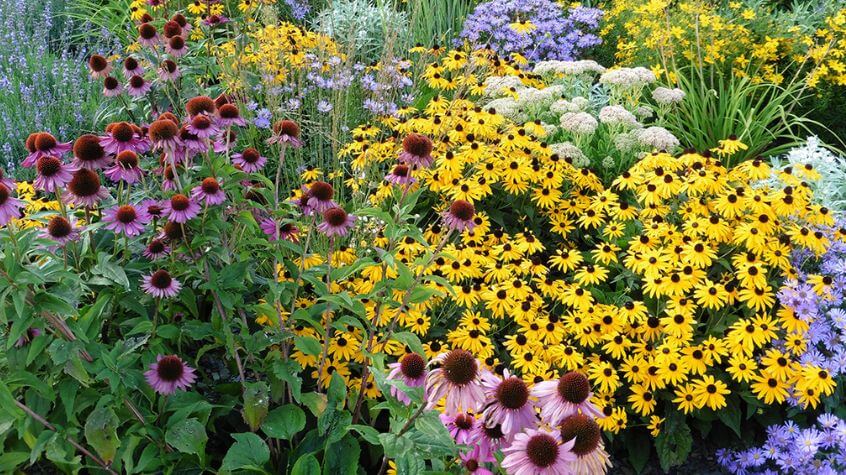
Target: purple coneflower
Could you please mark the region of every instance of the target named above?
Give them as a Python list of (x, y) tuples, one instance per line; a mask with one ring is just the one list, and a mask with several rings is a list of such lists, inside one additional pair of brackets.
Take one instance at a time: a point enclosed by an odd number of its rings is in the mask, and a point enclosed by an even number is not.
[(471, 413), (459, 413), (453, 416), (445, 414), (440, 414), (439, 418), (457, 444), (464, 445), (471, 445), (473, 434), (477, 424), (476, 418)]
[(189, 124), (187, 124), (187, 130), (191, 133), (202, 139), (206, 139), (218, 134), (220, 130), (209, 117), (204, 114), (198, 114), (192, 118)]
[(175, 22), (180, 25), (183, 30), (184, 31), (188, 32), (192, 30), (193, 26), (189, 23), (184, 15), (180, 13), (177, 13), (172, 16), (171, 20)]
[(226, 198), (226, 196), (219, 183), (214, 177), (208, 177), (203, 180), (201, 184), (192, 189), (192, 198), (201, 202), (204, 202), (206, 206), (218, 205), (224, 202)]
[(139, 206), (143, 211), (153, 219), (163, 217), (163, 207), (160, 201), (153, 199), (148, 199), (141, 202)]
[(238, 107), (235, 104), (227, 103), (220, 106), (218, 110), (217, 122), (220, 127), (242, 126), (246, 126), (246, 121), (240, 114)]
[(268, 217), (260, 220), (260, 226), (263, 233), (267, 235), (270, 241), (274, 241), (279, 238), (297, 243), (299, 230), (292, 222), (278, 224), (278, 237), (277, 234), (277, 223), (273, 219)]
[(144, 230), (145, 225), (150, 221), (150, 217), (142, 210), (130, 204), (125, 205), (116, 206), (105, 211), (103, 221), (107, 223), (105, 228), (113, 231), (116, 233), (122, 233), (129, 237), (141, 234)]
[(158, 69), (158, 74), (160, 79), (164, 81), (171, 81), (181, 77), (181, 73), (176, 62), (168, 59), (163, 61)]
[(30, 327), (18, 338), (14, 345), (16, 348), (20, 348), (28, 344), (35, 338), (41, 335), (42, 333), (40, 329), (34, 327)]
[(162, 173), (163, 180), (162, 183), (162, 189), (165, 191), (173, 191), (177, 189), (177, 184), (175, 180), (175, 176), (172, 165), (168, 164), (163, 166), (160, 170)]
[(486, 460), (492, 458), (495, 453), (506, 443), (506, 437), (499, 424), (487, 424), (485, 420), (477, 421), (476, 425), (472, 430), (470, 437), (471, 444), (479, 449), (480, 457)]
[(337, 204), (333, 201), (334, 193), (333, 187), (328, 183), (321, 181), (314, 181), (308, 189), (308, 203), (309, 209), (315, 212), (322, 213), (329, 209), (337, 207)]
[(160, 37), (157, 30), (154, 25), (147, 23), (142, 23), (138, 28), (139, 37), (138, 38), (138, 42), (142, 45), (148, 47), (153, 47), (157, 46), (160, 42)]
[(449, 209), (442, 214), (444, 221), (448, 228), (459, 231), (472, 230), (475, 226), (474, 218), (475, 214), (475, 208), (473, 204), (464, 200), (456, 200), (450, 205)]
[(52, 240), (56, 242), (60, 245), (64, 245), (77, 239), (79, 235), (79, 231), (75, 225), (75, 220), (72, 216), (68, 219), (60, 215), (56, 215), (49, 220), (46, 227), (41, 232), (40, 237)]
[(106, 167), (112, 160), (100, 143), (100, 138), (92, 134), (86, 134), (81, 136), (74, 142), (73, 147), (74, 160), (72, 163), (75, 167), (93, 170), (98, 170)]
[(188, 130), (188, 126), (183, 125), (179, 130), (179, 134), (178, 136), (182, 147), (177, 148), (177, 154), (181, 157), (177, 161), (178, 163), (185, 159), (192, 157), (196, 154), (206, 152), (208, 149), (208, 144), (195, 134)]
[(37, 174), (33, 184), (36, 189), (48, 192), (55, 192), (62, 188), (72, 179), (73, 173), (78, 169), (70, 164), (64, 164), (59, 158), (52, 156), (45, 156), (38, 159), (36, 166)]
[(166, 52), (175, 58), (183, 57), (187, 52), (187, 47), (185, 39), (181, 36), (173, 36), (167, 40), (166, 47), (165, 45)]
[(0, 169), (0, 184), (2, 184), (6, 186), (9, 190), (17, 189), (17, 187), (16, 183), (12, 179), (8, 178), (3, 170), (4, 169)]
[(168, 217), (169, 221), (180, 223), (184, 223), (198, 215), (201, 210), (200, 205), (184, 194), (176, 194), (164, 202), (163, 211), (163, 215)]
[(468, 474), (475, 475), (493, 475), (493, 472), (483, 466), (482, 463), (491, 462), (496, 462), (495, 458), (490, 457), (486, 460), (480, 457), (480, 451), (479, 447), (474, 447), (473, 449), (466, 453), (460, 455), (464, 469), (466, 470)]
[(148, 131), (148, 136), (152, 144), (154, 150), (163, 149), (167, 151), (172, 151), (180, 144), (180, 140), (178, 136), (179, 129), (176, 123), (169, 119), (161, 119), (161, 118), (150, 124)]
[(84, 206), (90, 208), (96, 206), (99, 201), (109, 196), (108, 190), (102, 186), (99, 176), (95, 171), (83, 168), (75, 171), (72, 178), (68, 184), (66, 193), (64, 198), (66, 202), (79, 206)]
[(295, 148), (301, 147), (302, 143), (300, 139), (300, 128), (295, 121), (287, 120), (281, 120), (272, 125), (273, 135), (267, 141), (268, 144), (272, 144), (276, 143), (281, 144), (287, 144)]
[(483, 414), (486, 423), (495, 423), (500, 424), (508, 439), (525, 428), (536, 425), (536, 417), (534, 407), (529, 399), (530, 393), (528, 386), (521, 378), (511, 375), (506, 369), (502, 379), (490, 373), (482, 381), (487, 396), (487, 400)]
[(445, 397), (445, 413), (450, 414), (467, 411), (476, 412), (481, 406), (485, 399), (481, 379), (485, 371), (477, 359), (468, 351), (461, 349), (455, 349), (446, 353), (442, 353), (433, 359), (430, 364), (440, 366), (430, 371), (426, 380), (426, 392), (429, 406), (432, 407)]
[(161, 239), (156, 238), (150, 241), (143, 252), (143, 254), (147, 259), (151, 260), (156, 260), (163, 257), (168, 255), (170, 251), (169, 246)]
[(214, 100), (207, 96), (196, 96), (187, 101), (186, 106), (186, 110), (191, 118), (199, 114), (212, 115), (216, 110), (216, 104)]
[(177, 389), (187, 390), (196, 380), (195, 370), (186, 364), (177, 355), (170, 355), (166, 356), (158, 355), (156, 363), (151, 364), (149, 370), (145, 373), (145, 377), (148, 383), (154, 390), (160, 394), (167, 395), (174, 393)]
[(561, 440), (565, 442), (573, 440), (574, 444), (571, 450), (577, 457), (570, 470), (577, 474), (591, 474), (604, 475), (611, 464), (602, 440), (600, 427), (592, 417), (585, 414), (573, 414), (564, 420), (560, 425)]
[(411, 133), (404, 138), (403, 143), (403, 150), (398, 157), (408, 165), (415, 166), (423, 168), (427, 168), (432, 165), (433, 161), (431, 154), (433, 147), (431, 139), (424, 135), (415, 133)]
[[(415, 387), (420, 387), (424, 385), (426, 376), (426, 363), (421, 355), (414, 353), (408, 353), (402, 357), (399, 362), (389, 364), (390, 371), (388, 378), (392, 380), (397, 380), (401, 381), (410, 388)], [(407, 405), (411, 403), (410, 398), (401, 390), (394, 386), (391, 386), (391, 395), (401, 402)]]
[(114, 182), (123, 181), (130, 184), (139, 182), (143, 174), (143, 170), (139, 166), (139, 162), (138, 155), (134, 152), (130, 150), (126, 150), (118, 153), (112, 166), (104, 171), (104, 175)]
[(72, 148), (71, 142), (61, 143), (56, 140), (54, 136), (46, 132), (31, 134), (27, 141), (28, 150), (31, 152), (23, 161), (21, 165), (28, 168), (35, 166), (38, 159), (44, 156), (53, 156), (60, 157), (70, 151)]
[(246, 173), (254, 173), (259, 171), (265, 166), (267, 159), (260, 154), (255, 148), (250, 147), (243, 150), (242, 152), (233, 154), (232, 159), (232, 163)]
[(140, 63), (135, 57), (131, 56), (127, 56), (123, 62), (123, 67), (126, 78), (135, 75), (141, 75), (145, 72), (143, 67)]
[(213, 14), (206, 16), (202, 23), (207, 26), (212, 27), (224, 24), (230, 22), (229, 18), (222, 15)]
[(103, 87), (102, 94), (106, 97), (116, 97), (120, 95), (123, 91), (123, 87), (117, 79), (111, 76), (109, 76), (103, 79)]
[(91, 77), (95, 79), (100, 78), (106, 78), (112, 70), (112, 66), (106, 58), (98, 54), (94, 54), (89, 59), (88, 64)]
[(572, 370), (556, 381), (544, 381), (535, 385), (532, 390), (532, 395), (538, 399), (537, 405), (541, 410), (541, 417), (552, 426), (557, 426), (570, 415), (580, 412), (597, 417), (603, 417), (603, 415), (590, 401), (592, 394), (589, 381), (583, 374)]
[(129, 95), (133, 97), (139, 97), (143, 96), (149, 92), (152, 87), (152, 83), (145, 80), (141, 75), (135, 75), (130, 77), (126, 88)]
[(526, 432), (517, 434), (510, 446), (503, 449), (504, 459), (501, 464), (508, 474), (518, 475), (571, 475), (571, 463), (576, 460), (576, 456), (571, 450), (575, 443), (575, 439), (561, 444), (559, 434), (540, 430), (531, 429)]
[(409, 166), (402, 164), (397, 164), (393, 169), (385, 178), (388, 182), (398, 185), (407, 186), (417, 181), (411, 175), (411, 170)]
[(171, 19), (164, 24), (163, 29), (163, 33), (165, 38), (172, 38), (178, 36), (182, 34), (183, 30), (180, 24), (176, 20)]
[(135, 128), (130, 124), (126, 122), (116, 122), (108, 125), (106, 129), (106, 135), (100, 138), (100, 144), (107, 153), (115, 155), (125, 151), (131, 151), (137, 153), (145, 153), (149, 148), (147, 142), (139, 136)]
[(323, 221), (318, 225), (318, 229), (327, 236), (332, 237), (342, 237), (347, 235), (355, 222), (356, 216), (349, 214), (341, 208), (335, 207), (327, 210), (323, 212)]
[(0, 226), (6, 225), (9, 221), (20, 217), (20, 209), (24, 206), (23, 202), (11, 196), (13, 190), (0, 183)]
[(180, 282), (173, 278), (166, 270), (161, 269), (143, 278), (142, 289), (148, 294), (158, 298), (170, 298), (175, 296), (181, 288)]
[(232, 149), (237, 139), (237, 133), (232, 129), (227, 129), (220, 134), (213, 144), (213, 148), (214, 152), (219, 153), (225, 153)]

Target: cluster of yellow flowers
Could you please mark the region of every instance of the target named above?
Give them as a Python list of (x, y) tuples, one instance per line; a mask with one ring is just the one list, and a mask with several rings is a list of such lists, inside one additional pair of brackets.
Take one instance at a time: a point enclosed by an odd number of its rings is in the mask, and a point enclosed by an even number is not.
[[(401, 138), (414, 131), (434, 138), (433, 167), (413, 171), (419, 185), (436, 194), (443, 204), (459, 198), (476, 204), (476, 228), (463, 233), (460, 245), (449, 245), (425, 272), (447, 278), (455, 292), (445, 309), (429, 301), (404, 309), (399, 322), (427, 339), (431, 357), (446, 348), (462, 348), (474, 352), (492, 368), (504, 363), (531, 384), (576, 369), (588, 375), (596, 389), (595, 401), (608, 416), (600, 422), (605, 430), (617, 431), (627, 426), (629, 412), (652, 417), (662, 397), (685, 413), (704, 408), (716, 410), (726, 405), (726, 396), (745, 387), (766, 404), (784, 402), (789, 395), (814, 408), (836, 385), (826, 370), (797, 361), (807, 343), (803, 335), (808, 326), (786, 309), (777, 309), (774, 282), (795, 273), (788, 257), (795, 248), (807, 248), (819, 256), (830, 243), (815, 227), (834, 224), (830, 211), (813, 203), (806, 182), (819, 177), (811, 167), (778, 173), (784, 186), (772, 188), (763, 181), (773, 173), (767, 164), (757, 159), (728, 170), (721, 161), (744, 146), (729, 138), (710, 151), (685, 153), (677, 157), (657, 152), (647, 156), (607, 187), (589, 170), (575, 168), (566, 157), (557, 156), (542, 142), (543, 129), (532, 123), (513, 124), (495, 112), (474, 106), (472, 85), (489, 74), (502, 76), (510, 66), (488, 55), (443, 52), (437, 67), (460, 58), (464, 61), (448, 82), (468, 87), (450, 98), (447, 87), (422, 110), (389, 125), (386, 132), (372, 125), (355, 130), (355, 139), (346, 149), (354, 171), (374, 176), (398, 155)], [(436, 244), (443, 231), (435, 224), (425, 233), (429, 246), (411, 240), (400, 247), (402, 262), (410, 262)], [(524, 216), (505, 217), (498, 208), (521, 207), (504, 212), (542, 216), (545, 228), (508, 233), (495, 223), (513, 225)], [(352, 286), (366, 290), (391, 269), (374, 264)], [(431, 339), (432, 320), (451, 323), (443, 339)], [(377, 202), (392, 196), (390, 183), (381, 183), (372, 197)], [(354, 333), (344, 336), (344, 344), (361, 345), (362, 339)], [(821, 276), (815, 276), (821, 297), (829, 291)], [(771, 346), (776, 339), (788, 342), (784, 352)], [(762, 352), (765, 356), (758, 363), (752, 354)], [(650, 420), (656, 432), (661, 420)], [(460, 71), (471, 71), (471, 81)], [(548, 248), (558, 235), (556, 248)]]
[(750, 8), (739, 2), (731, 2), (724, 8), (704, 0), (685, 0), (677, 3), (667, 0), (610, 0), (605, 6), (605, 25), (601, 36), (617, 38), (616, 59), (622, 65), (651, 64), (656, 75), (665, 77), (673, 83), (673, 69), (690, 64), (702, 67), (730, 68), (734, 74), (757, 81), (781, 84), (788, 78), (790, 69), (798, 65), (808, 69), (807, 83), (814, 87), (822, 80), (843, 85), (845, 80), (842, 61), (844, 53), (844, 9), (827, 19), (826, 25), (814, 31), (800, 25), (779, 23), (764, 6)]
[(43, 221), (37, 218), (37, 214), (47, 211), (57, 211), (61, 208), (58, 201), (49, 199), (43, 196), (39, 196), (31, 183), (23, 181), (17, 183), (17, 198), (24, 202), (26, 206), (22, 209), (23, 215), (22, 219), (13, 220), (13, 224), (20, 228), (38, 227), (43, 226)]

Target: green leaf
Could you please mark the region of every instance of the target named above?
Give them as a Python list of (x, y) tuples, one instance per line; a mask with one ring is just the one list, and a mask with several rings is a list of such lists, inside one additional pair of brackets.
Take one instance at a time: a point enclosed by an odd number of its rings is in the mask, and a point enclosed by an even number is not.
[(121, 443), (117, 436), (117, 428), (119, 424), (119, 420), (114, 412), (111, 408), (103, 406), (96, 409), (89, 414), (84, 428), (84, 432), (86, 440), (95, 450), (106, 463), (110, 463), (114, 458), (116, 452)]
[(418, 337), (414, 334), (410, 332), (398, 332), (393, 335), (393, 338), (403, 343), (408, 346), (411, 351), (416, 353), (421, 356), (425, 356), (425, 352), (423, 346)]
[(684, 415), (672, 409), (668, 415), (665, 422), (665, 426), (662, 432), (655, 440), (655, 444), (659, 459), (662, 468), (666, 473), (672, 467), (682, 464), (687, 458), (690, 452), (692, 444), (692, 438), (690, 430), (685, 421)]
[(642, 473), (649, 459), (651, 452), (650, 436), (644, 430), (638, 430), (627, 434), (626, 441), (626, 446), (629, 461), (637, 473)]
[(96, 277), (100, 277), (106, 280), (102, 285), (106, 285), (110, 282), (117, 284), (128, 290), (131, 285), (122, 266), (111, 260), (110, 254), (104, 252), (100, 252), (97, 257), (98, 261), (97, 265), (91, 270), (92, 274)]
[(29, 452), (8, 452), (0, 455), (0, 472), (5, 473), (13, 473), (18, 466), (29, 459)]
[(165, 439), (168, 444), (183, 453), (194, 454), (200, 455), (202, 460), (204, 456), (205, 448), (208, 438), (204, 425), (195, 418), (190, 418), (181, 421), (175, 424), (167, 430)]
[(230, 447), (223, 460), (221, 469), (230, 471), (238, 469), (251, 468), (263, 471), (262, 466), (269, 461), (270, 455), (269, 449), (265, 443), (257, 434), (249, 433), (236, 433), (230, 435), (237, 441)]
[(717, 414), (720, 420), (727, 426), (733, 430), (738, 437), (742, 437), (741, 432), (741, 422), (742, 416), (740, 408), (740, 400), (732, 395), (727, 398), (727, 406), (717, 411)]
[(323, 475), (346, 474), (356, 473), (361, 450), (357, 440), (348, 434), (339, 441), (331, 444), (325, 451)]
[(320, 473), (320, 466), (315, 456), (311, 454), (306, 454), (298, 459), (294, 464), (290, 475), (312, 475)]
[(304, 337), (298, 336), (294, 338), (295, 342), (295, 347), (307, 355), (313, 356), (317, 356), (322, 353), (322, 349), (321, 345), (319, 341), (313, 337), (303, 336)]
[(243, 416), (245, 421), (249, 426), (252, 431), (258, 430), (268, 413), (269, 399), (269, 387), (265, 382), (245, 383)]
[(270, 437), (279, 439), (290, 440), (305, 427), (306, 420), (306, 416), (303, 410), (299, 407), (293, 404), (289, 404), (284, 406), (273, 409), (268, 415), (261, 426), (262, 431)]
[(272, 371), (279, 379), (288, 383), (295, 401), (300, 401), (301, 393), (302, 381), (299, 376), (301, 368), (296, 362), (291, 360), (285, 361), (280, 359), (273, 362)]

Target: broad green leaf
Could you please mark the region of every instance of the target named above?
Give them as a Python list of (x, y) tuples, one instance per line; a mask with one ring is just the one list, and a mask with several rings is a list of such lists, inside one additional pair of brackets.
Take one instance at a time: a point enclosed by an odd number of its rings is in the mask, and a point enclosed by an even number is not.
[(264, 421), (261, 427), (262, 431), (270, 437), (279, 439), (290, 440), (305, 427), (306, 420), (306, 416), (303, 410), (299, 407), (293, 404), (289, 404), (284, 406), (273, 409)]
[(116, 451), (120, 447), (121, 442), (117, 435), (117, 428), (119, 424), (119, 419), (111, 408), (103, 406), (96, 409), (89, 414), (86, 421), (84, 429), (86, 441), (94, 448), (97, 453), (106, 463), (110, 463), (114, 458)]
[(315, 456), (311, 454), (306, 454), (298, 459), (294, 464), (292, 468), (291, 475), (314, 475), (320, 472), (320, 466)]
[(264, 382), (257, 382), (253, 383), (246, 383), (244, 394), (244, 407), (242, 413), (245, 421), (253, 432), (258, 430), (268, 413), (269, 401), (269, 386)]
[(230, 447), (223, 460), (221, 469), (230, 471), (245, 468), (251, 468), (262, 470), (263, 465), (269, 461), (270, 455), (269, 449), (265, 443), (257, 434), (249, 433), (236, 433), (230, 435), (237, 441)]
[(168, 444), (183, 453), (196, 454), (200, 455), (202, 460), (208, 438), (204, 425), (195, 418), (190, 418), (181, 421), (175, 424), (167, 430), (165, 439)]

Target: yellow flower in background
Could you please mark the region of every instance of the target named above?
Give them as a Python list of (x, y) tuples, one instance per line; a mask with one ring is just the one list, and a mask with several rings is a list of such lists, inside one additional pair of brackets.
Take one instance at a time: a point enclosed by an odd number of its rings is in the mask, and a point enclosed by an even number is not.
[(528, 33), (535, 30), (536, 26), (529, 20), (519, 20), (521, 21), (512, 22), (509, 26), (512, 30), (520, 34)]

